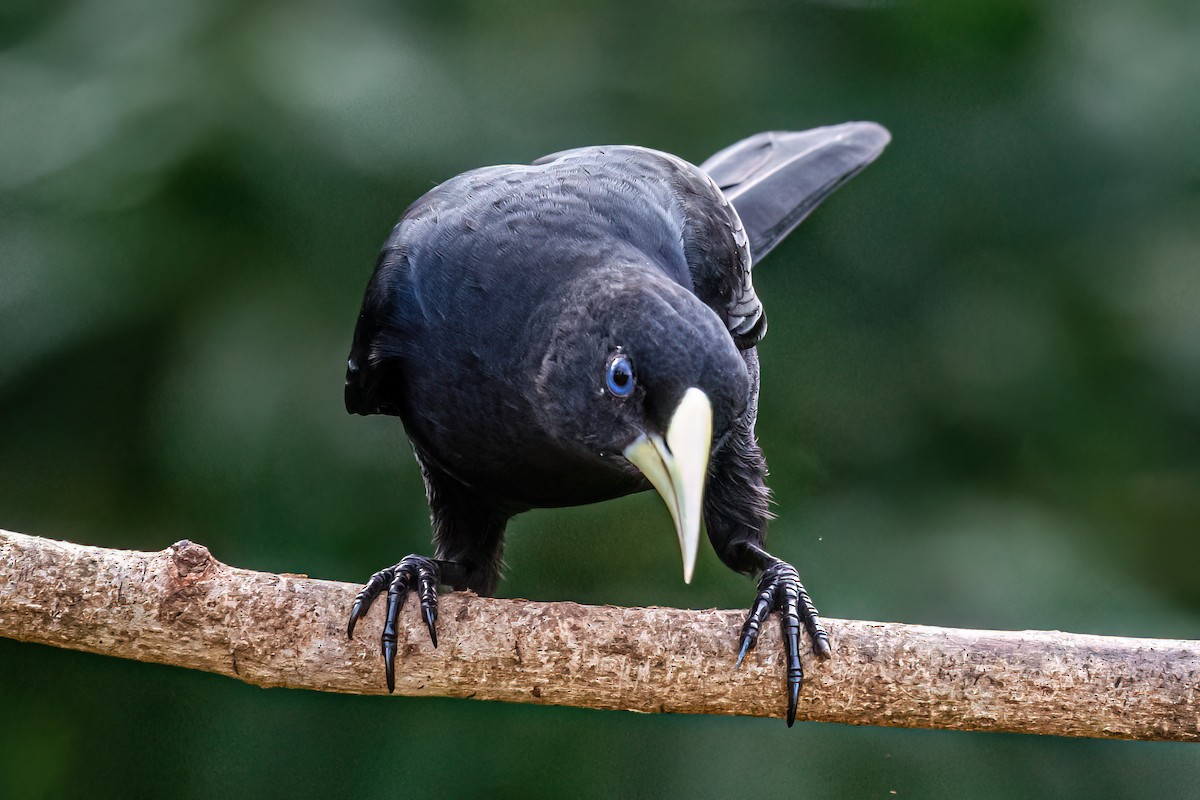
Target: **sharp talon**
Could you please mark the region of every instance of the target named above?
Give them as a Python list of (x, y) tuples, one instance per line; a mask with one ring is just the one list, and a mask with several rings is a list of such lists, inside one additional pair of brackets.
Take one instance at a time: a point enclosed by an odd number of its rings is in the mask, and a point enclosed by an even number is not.
[(438, 645), (436, 630), (436, 616), (433, 607), (426, 606), (423, 610), (423, 615), (430, 638), (434, 648)]
[(375, 573), (355, 598), (347, 625), (347, 632), (348, 638), (352, 639), (357, 622), (367, 614), (375, 599), (387, 584), (391, 582), (395, 568), (390, 568)]
[(389, 693), (393, 693), (395, 689), (395, 661), (397, 649), (397, 644), (394, 642), (383, 642), (383, 655), (385, 663), (385, 675), (387, 688)]
[(820, 634), (814, 643), (813, 648), (814, 654), (823, 661), (831, 659), (832, 653), (832, 649), (830, 641), (828, 637)]
[(789, 728), (793, 726), (797, 714), (799, 698), (803, 685), (803, 675), (788, 674), (788, 699), (786, 721)]
[(737, 659), (735, 666), (735, 669), (740, 668), (744, 658), (750, 648), (751, 641), (748, 636), (744, 636), (743, 640)]

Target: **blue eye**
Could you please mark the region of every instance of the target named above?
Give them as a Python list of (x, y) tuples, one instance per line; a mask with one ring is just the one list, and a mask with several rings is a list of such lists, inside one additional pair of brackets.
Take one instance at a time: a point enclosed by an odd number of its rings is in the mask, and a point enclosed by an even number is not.
[(628, 357), (623, 354), (617, 353), (608, 363), (606, 374), (606, 387), (611, 394), (619, 398), (626, 398), (632, 394), (634, 387), (634, 377), (631, 363)]

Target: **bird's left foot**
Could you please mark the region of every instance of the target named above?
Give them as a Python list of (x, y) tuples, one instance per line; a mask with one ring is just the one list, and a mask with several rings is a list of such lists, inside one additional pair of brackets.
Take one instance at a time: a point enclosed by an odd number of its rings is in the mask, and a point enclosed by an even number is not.
[(786, 562), (775, 560), (763, 573), (758, 586), (759, 594), (741, 630), (740, 649), (737, 662), (739, 667), (747, 652), (755, 647), (762, 626), (769, 614), (774, 611), (780, 612), (784, 646), (787, 663), (788, 703), (786, 720), (789, 727), (794, 724), (804, 675), (799, 653), (801, 623), (806, 628), (813, 645), (813, 653), (823, 660), (829, 658), (832, 651), (829, 637), (822, 625), (817, 612), (794, 567)]
[(352, 638), (358, 620), (365, 616), (375, 598), (386, 590), (387, 598), (386, 618), (381, 640), (385, 669), (386, 684), (390, 693), (395, 690), (395, 663), (398, 646), (399, 613), (409, 592), (416, 591), (419, 597), (422, 614), (433, 645), (437, 647), (436, 622), (438, 609), (436, 588), (440, 577), (439, 563), (433, 559), (417, 555), (408, 555), (394, 566), (375, 573), (356, 597), (347, 626), (348, 637)]

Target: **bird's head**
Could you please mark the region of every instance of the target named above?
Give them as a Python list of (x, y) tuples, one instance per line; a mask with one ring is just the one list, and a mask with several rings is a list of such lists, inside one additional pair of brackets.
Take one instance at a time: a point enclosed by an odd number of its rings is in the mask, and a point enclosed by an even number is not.
[(648, 481), (661, 494), (675, 523), (682, 552), (685, 582), (690, 582), (697, 553), (703, 507), (703, 494), (711, 452), (747, 408), (751, 389), (747, 367), (725, 326), (714, 312), (687, 289), (655, 270), (616, 270), (590, 274), (584, 283), (576, 284), (555, 323), (540, 367), (538, 387), (545, 425), (557, 441), (611, 472)]

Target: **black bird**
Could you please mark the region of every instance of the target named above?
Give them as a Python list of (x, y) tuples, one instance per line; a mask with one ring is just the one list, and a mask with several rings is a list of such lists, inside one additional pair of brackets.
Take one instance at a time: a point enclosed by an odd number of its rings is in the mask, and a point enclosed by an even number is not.
[(685, 583), (692, 578), (702, 518), (717, 554), (733, 570), (758, 577), (758, 594), (740, 634), (739, 665), (770, 612), (780, 611), (787, 659), (788, 725), (793, 723), (803, 676), (799, 655), (800, 626), (806, 626), (817, 656), (829, 657), (831, 643), (794, 568), (763, 549), (769, 513), (766, 463), (755, 437), (759, 376), (757, 347), (767, 323), (751, 281), (751, 268), (829, 194), (873, 160), (890, 140), (886, 130), (872, 123), (850, 123), (801, 133), (761, 133), (721, 151), (698, 167), (669, 154), (632, 146), (589, 147), (553, 154), (528, 165), (494, 166), (466, 172), (432, 189), (406, 211), (385, 244), (366, 292), (349, 359), (345, 395), (348, 412), (400, 416), (424, 477), (433, 528), (434, 558), (411, 555), (372, 576), (352, 605), (348, 635), (378, 595), (386, 592), (387, 608), (382, 643), (387, 685), (393, 691), (399, 610), (414, 591), (435, 647), (438, 584), (490, 596), (497, 586), (506, 523), (516, 514), (534, 508), (586, 504), (656, 488), (671, 511), (682, 551)]

